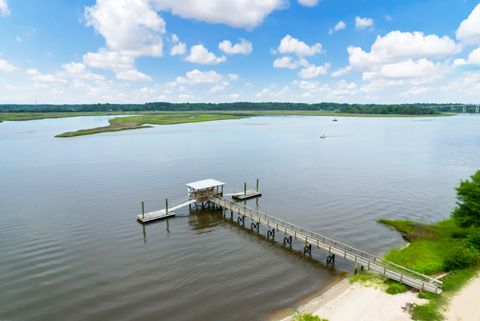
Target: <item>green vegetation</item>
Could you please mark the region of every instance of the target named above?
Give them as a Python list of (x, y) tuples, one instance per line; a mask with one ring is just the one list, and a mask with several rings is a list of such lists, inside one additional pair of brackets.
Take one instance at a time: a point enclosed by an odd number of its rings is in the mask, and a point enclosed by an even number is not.
[[(430, 225), (409, 221), (380, 219), (381, 223), (388, 225), (401, 232), (406, 240), (410, 242), (409, 246), (399, 249), (394, 249), (385, 255), (385, 259), (419, 272), (433, 276), (448, 272), (443, 281), (443, 291), (441, 295), (420, 292), (419, 296), (430, 300), (426, 305), (415, 307), (413, 316), (414, 320), (427, 321), (443, 320), (441, 310), (448, 302), (448, 298), (478, 273), (480, 258), (480, 170), (469, 179), (471, 180), (463, 181), (457, 189), (458, 205), (449, 219)], [(397, 291), (393, 287), (390, 291)]]
[(247, 102), (223, 103), (180, 103), (155, 102), (143, 104), (95, 104), (73, 105), (0, 105), (0, 110), (7, 112), (118, 112), (161, 111), (236, 111), (240, 110), (247, 111), (295, 110), (316, 111), (329, 111), (342, 113), (379, 114), (404, 114), (413, 115), (434, 114), (447, 111), (447, 112), (462, 111), (463, 105), (456, 104), (402, 104), (396, 105), (374, 104), (342, 104), (325, 102), (309, 104), (303, 103), (263, 102), (259, 103)]
[(147, 124), (161, 125), (178, 124), (182, 123), (201, 122), (220, 120), (235, 119), (243, 117), (231, 114), (196, 113), (161, 113), (159, 114), (153, 114), (137, 116), (129, 116), (113, 118), (109, 120), (109, 126), (90, 129), (79, 130), (74, 132), (68, 132), (61, 134), (55, 136), (58, 137), (71, 137), (75, 136), (88, 135), (105, 132), (109, 132), (152, 127)]
[[(480, 171), (479, 171), (471, 177), (471, 180), (462, 181), (457, 189), (457, 206), (453, 213), (454, 218), (460, 226), (467, 227), (480, 227)], [(479, 240), (480, 236), (477, 235), (477, 240)]]
[[(162, 125), (219, 120), (234, 119), (258, 116), (329, 116), (340, 117), (344, 116), (351, 117), (418, 117), (418, 115), (396, 114), (351, 114), (325, 110), (261, 110), (255, 111), (244, 110), (242, 111), (196, 111), (192, 112), (182, 111), (178, 112), (152, 111), (144, 111), (128, 112), (124, 111), (110, 112), (80, 112), (76, 111), (68, 112), (8, 112), (0, 113), (0, 121), (21, 121), (54, 118), (89, 116), (108, 116), (125, 115), (129, 117), (117, 117), (109, 120), (109, 125), (102, 127), (69, 132), (57, 135), (56, 137), (69, 137), (93, 134), (151, 127), (152, 124), (158, 125)], [(444, 116), (448, 114), (426, 114), (425, 117), (436, 116)]]
[(327, 321), (329, 320), (314, 315), (310, 313), (301, 313), (297, 310), (295, 310), (292, 314), (292, 321)]

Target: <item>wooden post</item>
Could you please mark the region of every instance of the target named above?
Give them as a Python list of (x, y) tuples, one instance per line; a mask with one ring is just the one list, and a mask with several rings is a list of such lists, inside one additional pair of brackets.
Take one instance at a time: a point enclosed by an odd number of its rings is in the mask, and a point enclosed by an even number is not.
[(141, 205), (142, 215), (142, 219), (144, 219), (144, 201), (141, 201)]
[(168, 214), (168, 199), (165, 199), (166, 203), (166, 214)]
[(257, 177), (256, 184), (256, 191), (258, 194), (259, 190), (259, 180)]
[(246, 196), (247, 189), (246, 184), (246, 182), (244, 182), (244, 196)]

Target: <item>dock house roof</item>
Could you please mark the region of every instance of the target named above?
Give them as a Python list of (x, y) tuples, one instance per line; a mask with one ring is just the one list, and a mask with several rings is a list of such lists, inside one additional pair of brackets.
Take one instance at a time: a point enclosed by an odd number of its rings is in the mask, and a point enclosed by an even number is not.
[(194, 182), (193, 182), (186, 184), (188, 187), (194, 190), (200, 190), (215, 187), (222, 186), (226, 184), (222, 182), (214, 179), (204, 179), (206, 180), (202, 180)]

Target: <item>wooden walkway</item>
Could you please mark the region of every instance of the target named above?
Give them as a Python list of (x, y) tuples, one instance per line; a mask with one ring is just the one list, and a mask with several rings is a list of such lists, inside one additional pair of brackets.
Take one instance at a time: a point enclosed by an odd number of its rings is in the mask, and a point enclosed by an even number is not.
[(289, 238), (291, 244), (292, 237), (305, 243), (305, 249), (311, 250), (312, 246), (326, 251), (330, 254), (334, 254), (338, 258), (342, 257), (347, 260), (358, 266), (362, 266), (366, 269), (376, 272), (386, 277), (408, 285), (419, 290), (440, 293), (442, 286), (442, 282), (434, 278), (408, 269), (401, 266), (352, 247), (316, 233), (287, 222), (241, 204), (218, 197), (210, 198), (210, 202), (219, 206), (225, 210), (229, 210), (233, 213), (237, 213), (239, 218), (244, 221), (245, 217), (251, 220), (252, 224), (256, 224), (258, 230), (259, 223), (273, 230), (268, 232), (267, 236), (276, 236), (272, 231), (277, 231), (283, 233), (285, 237), (284, 242)]

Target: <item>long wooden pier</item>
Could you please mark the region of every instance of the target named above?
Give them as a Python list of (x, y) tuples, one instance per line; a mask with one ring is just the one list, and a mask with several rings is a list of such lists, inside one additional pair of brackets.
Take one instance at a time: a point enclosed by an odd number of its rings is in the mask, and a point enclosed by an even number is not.
[(230, 210), (233, 216), (234, 212), (238, 214), (238, 220), (245, 224), (245, 217), (251, 221), (251, 228), (259, 230), (260, 223), (268, 228), (267, 237), (275, 238), (275, 232), (281, 232), (284, 236), (283, 242), (292, 245), (292, 239), (298, 239), (304, 243), (304, 253), (311, 253), (312, 247), (324, 250), (329, 253), (329, 260), (335, 260), (335, 257), (342, 257), (346, 260), (351, 262), (357, 266), (376, 272), (386, 277), (408, 285), (419, 290), (437, 293), (442, 292), (442, 282), (436, 279), (401, 266), (329, 238), (274, 217), (236, 202), (226, 200), (224, 197), (217, 195), (209, 199), (210, 202), (220, 207), (224, 210)]

